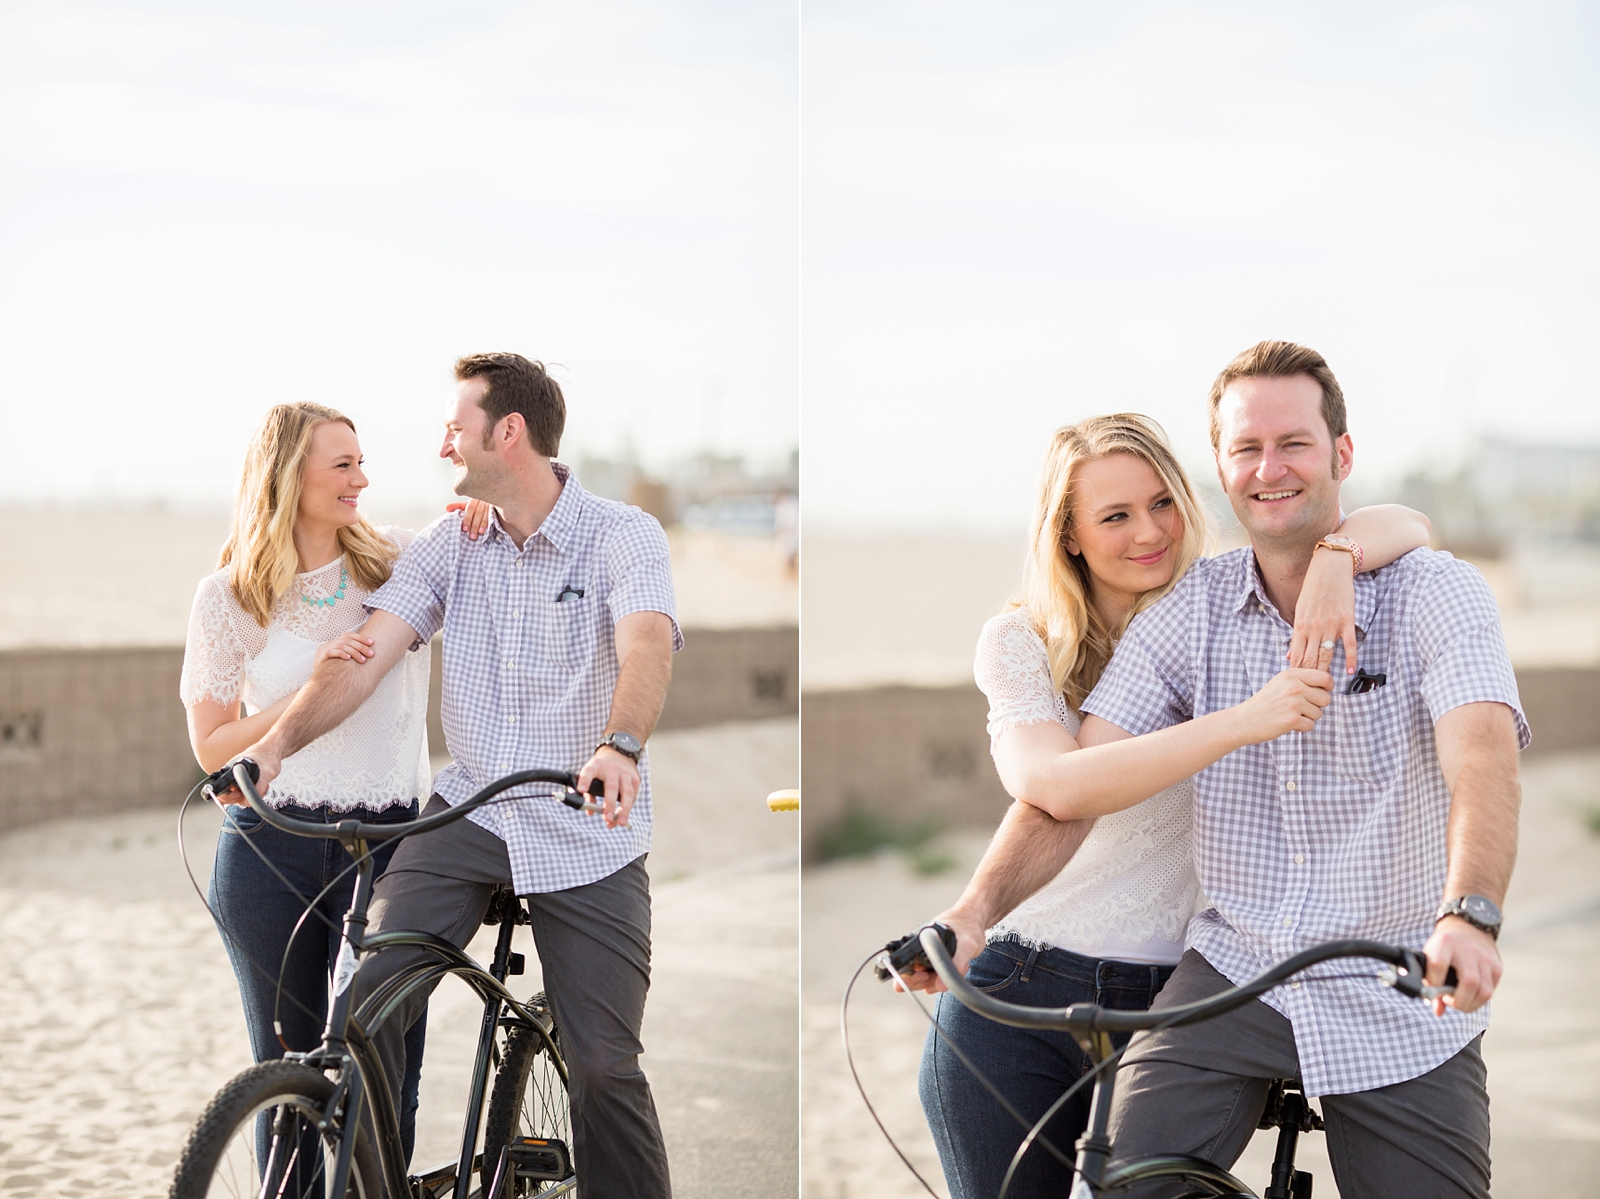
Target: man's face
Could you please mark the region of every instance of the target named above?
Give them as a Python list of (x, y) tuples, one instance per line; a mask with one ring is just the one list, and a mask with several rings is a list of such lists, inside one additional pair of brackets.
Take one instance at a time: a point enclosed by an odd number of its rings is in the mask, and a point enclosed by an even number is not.
[(501, 458), (499, 447), (492, 442), (485, 448), (486, 434), (492, 434), (493, 430), (481, 405), (482, 398), (489, 388), (483, 377), (460, 380), (447, 412), (446, 433), (439, 455), (456, 465), (455, 494), (489, 499), (483, 492), (498, 477)]
[(1332, 440), (1321, 410), (1321, 388), (1315, 380), (1304, 374), (1281, 378), (1245, 378), (1230, 384), (1220, 398), (1218, 414), (1220, 433), (1217, 455), (1219, 479), (1237, 516), (1254, 543), (1295, 542), (1322, 537), (1338, 525), (1339, 485), (1351, 470), (1353, 447), (1348, 433)]

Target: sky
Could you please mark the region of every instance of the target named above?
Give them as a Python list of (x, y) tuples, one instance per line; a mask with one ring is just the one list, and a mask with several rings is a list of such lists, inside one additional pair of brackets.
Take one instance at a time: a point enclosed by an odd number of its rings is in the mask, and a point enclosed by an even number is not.
[(271, 403), (305, 399), (330, 404), (356, 419), (376, 500), (395, 506), (433, 502), (448, 489), (449, 469), (435, 457), (455, 357), (506, 348), (549, 362), (570, 407), (563, 458), (632, 454), (656, 468), (703, 449), (743, 454), (757, 464), (783, 459), (797, 442), (797, 17), (794, 5), (763, 0), (628, 0), (437, 4), (411, 0), (280, 0), (276, 3), (11, 1), (0, 4), (0, 431), (11, 451), (0, 474), (0, 503), (227, 505), (250, 433)]
[(1592, 363), (1600, 303), (1600, 8), (1577, 3), (1099, 4), (1061, 2), (990, 5), (873, 0), (807, 0), (802, 35), (802, 493), (807, 531), (1013, 529), (1027, 524), (1042, 451), (1052, 428), (1093, 413), (1133, 409), (1159, 419), (1192, 472), (1212, 472), (1203, 402), (1213, 376), (1235, 353), (1264, 338), (1287, 338), (1321, 350), (1344, 386), (1357, 453), (1352, 488), (1379, 494), (1409, 470), (1454, 470), (1484, 433), (1530, 442), (1600, 441), (1600, 376)]

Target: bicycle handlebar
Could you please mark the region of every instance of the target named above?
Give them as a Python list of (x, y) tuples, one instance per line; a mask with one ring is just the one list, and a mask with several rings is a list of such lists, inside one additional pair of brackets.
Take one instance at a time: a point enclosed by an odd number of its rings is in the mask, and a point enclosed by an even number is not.
[[(579, 811), (599, 811), (599, 805), (591, 803), (577, 788), (577, 777), (570, 772), (542, 769), (519, 771), (497, 780), (447, 811), (402, 824), (371, 824), (350, 820), (327, 824), (304, 821), (284, 815), (264, 802), (254, 786), (260, 774), (257, 764), (249, 759), (241, 759), (209, 775), (206, 786), (214, 798), (236, 787), (250, 806), (267, 823), (283, 831), (297, 835), (322, 838), (382, 841), (433, 830), (460, 818), (505, 790), (530, 783), (556, 784), (564, 789), (556, 798)], [(604, 794), (603, 781), (597, 778), (590, 783), (589, 794), (598, 797)]]
[(1395, 967), (1376, 976), (1410, 997), (1427, 999), (1453, 991), (1453, 987), (1434, 988), (1423, 985), (1428, 961), (1422, 952), (1378, 942), (1352, 939), (1326, 942), (1285, 959), (1255, 979), (1204, 1000), (1158, 1010), (1140, 1011), (1109, 1010), (1086, 1002), (1062, 1008), (1032, 1008), (999, 1000), (976, 989), (955, 967), (938, 924), (922, 928), (917, 938), (927, 961), (954, 997), (969, 1009), (999, 1023), (1015, 1027), (1066, 1031), (1080, 1040), (1092, 1032), (1134, 1032), (1157, 1026), (1172, 1027), (1196, 1022), (1234, 1010), (1306, 968), (1337, 957), (1374, 958)]

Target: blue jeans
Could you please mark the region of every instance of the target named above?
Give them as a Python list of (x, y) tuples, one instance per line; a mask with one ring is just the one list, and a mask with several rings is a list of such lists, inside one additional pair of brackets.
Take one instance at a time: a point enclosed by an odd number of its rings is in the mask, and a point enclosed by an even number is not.
[[(279, 1059), (285, 1054), (273, 1024), (279, 971), (282, 966), (283, 994), (276, 1011), (288, 1048), (301, 1052), (319, 1046), (326, 1020), (330, 982), (337, 955), (344, 916), (354, 892), (356, 873), (351, 871), (322, 898), (316, 909), (329, 923), (307, 914), (286, 961), (288, 938), (312, 899), (354, 862), (337, 840), (303, 837), (273, 829), (249, 807), (230, 805), (218, 843), (209, 890), (209, 903), (224, 940), (239, 986), (253, 1054), (257, 1062)], [(406, 1158), (412, 1153), (427, 1016), (424, 1010), (406, 1034), (407, 1067), (401, 1090), (400, 1133)], [(415, 820), (417, 803), (375, 812), (361, 808), (338, 812), (287, 804), (280, 811), (300, 820), (331, 823), (346, 819), (385, 824)], [(373, 854), (378, 874), (382, 873), (399, 842), (388, 842)], [(260, 856), (264, 855), (289, 882), (286, 888)]]
[[(1031, 1124), (1089, 1069), (1089, 1057), (1067, 1033), (1011, 1028), (971, 1013), (948, 994), (940, 994), (936, 1005), (939, 1033), (930, 1028), (921, 1064), (919, 1091), (952, 1199), (994, 1199), (1025, 1130), (985, 1089), (950, 1050), (950, 1039)], [(1146, 1010), (1171, 973), (1172, 967), (1094, 960), (1056, 948), (1034, 949), (1012, 940), (994, 941), (971, 962), (968, 979), (981, 990), (1003, 1000), (1032, 1007), (1061, 1007), (1085, 1001), (1120, 1010)], [(1054, 1199), (1068, 1195), (1073, 1169), (1060, 1163), (1036, 1141), (1022, 1159), (1008, 1192), (1008, 1199)], [(1069, 1161), (1075, 1159), (1075, 1143), (1087, 1126), (1092, 1084), (1088, 1084), (1051, 1119), (1042, 1133)], [(1128, 1037), (1115, 1038), (1119, 1048)]]

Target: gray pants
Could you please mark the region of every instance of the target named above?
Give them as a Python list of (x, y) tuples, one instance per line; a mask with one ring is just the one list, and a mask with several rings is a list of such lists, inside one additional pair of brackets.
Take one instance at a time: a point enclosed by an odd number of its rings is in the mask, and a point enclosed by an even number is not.
[[(1118, 1073), (1110, 1129), (1117, 1159), (1161, 1153), (1193, 1154), (1228, 1169), (1237, 1160), (1257, 1126), (1271, 1079), (1298, 1077), (1299, 1065), (1291, 1022), (1259, 1000), (1216, 1019), (1135, 1037)], [(1488, 1199), (1490, 1179), (1488, 1094), (1479, 1037), (1445, 1063), (1418, 1078), (1368, 1091), (1320, 1098), (1328, 1150), (1339, 1194), (1345, 1199), (1395, 1195)], [(1193, 949), (1187, 952), (1152, 1006), (1159, 1010), (1209, 997), (1232, 985)], [(1141, 1199), (1178, 1194), (1181, 1188), (1159, 1186), (1128, 1191)]]
[[(529, 896), (531, 924), (546, 989), (569, 1068), (574, 1157), (584, 1199), (667, 1199), (671, 1192), (665, 1149), (649, 1084), (640, 1067), (640, 1030), (649, 982), (651, 916), (648, 877), (641, 857), (607, 877), (579, 887)], [(375, 888), (368, 931), (406, 930), (430, 932), (463, 948), (479, 928), (494, 888), (512, 882), (505, 842), (464, 818), (432, 833), (404, 840)], [(373, 1038), (389, 1081), (404, 1078), (404, 1031), (426, 1004), (429, 987), (415, 991)], [(389, 949), (364, 960), (352, 985), (357, 1005), (388, 978), (429, 955), (420, 950)], [(443, 811), (446, 802), (434, 795), (422, 815)]]

